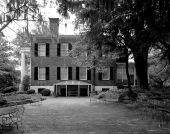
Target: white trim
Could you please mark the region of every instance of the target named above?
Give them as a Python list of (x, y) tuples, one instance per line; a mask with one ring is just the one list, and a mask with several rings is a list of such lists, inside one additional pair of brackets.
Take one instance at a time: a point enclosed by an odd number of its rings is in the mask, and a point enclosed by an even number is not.
[(108, 71), (108, 78), (107, 79), (103, 79), (103, 72), (102, 75), (102, 80), (110, 80), (110, 67), (107, 67)]
[(38, 93), (38, 88), (44, 88), (48, 89), (52, 92), (54, 92), (54, 86), (30, 86), (30, 90), (31, 89), (35, 90), (36, 93)]
[[(60, 67), (61, 80), (68, 80), (68, 67)], [(67, 68), (67, 78), (66, 79), (62, 79), (62, 73), (61, 68)]]
[[(60, 49), (61, 55), (61, 56), (68, 56), (69, 47), (69, 43), (60, 43), (61, 45)], [(62, 47), (63, 45), (67, 45), (67, 54), (66, 55), (62, 55), (63, 54), (62, 51)], [(63, 48), (63, 50), (64, 50), (64, 49)]]
[[(38, 67), (38, 80), (46, 80), (46, 67)], [(40, 75), (39, 72), (40, 68), (45, 68), (45, 79), (40, 79), (39, 76)]]
[[(79, 67), (79, 80), (87, 80), (87, 67)], [(80, 76), (80, 68), (86, 68), (86, 78), (85, 79), (81, 79)]]
[[(41, 57), (46, 57), (46, 43), (38, 43), (38, 56)], [(44, 50), (45, 55), (44, 56), (40, 56), (40, 45), (45, 45), (45, 52)]]

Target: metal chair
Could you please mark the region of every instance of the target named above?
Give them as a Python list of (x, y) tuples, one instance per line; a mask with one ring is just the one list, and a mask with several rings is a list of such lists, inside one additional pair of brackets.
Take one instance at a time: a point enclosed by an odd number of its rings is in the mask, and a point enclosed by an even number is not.
[(16, 112), (12, 113), (11, 114), (11, 120), (12, 120), (11, 124), (16, 124), (17, 126), (17, 130), (18, 128), (18, 123), (20, 123), (21, 124), (21, 128), (22, 128), (22, 120), (25, 109), (25, 107), (23, 106), (19, 107), (18, 107)]
[(97, 97), (96, 93), (92, 92), (91, 94), (90, 92), (90, 104), (92, 102), (96, 102), (97, 104), (98, 100), (98, 95)]

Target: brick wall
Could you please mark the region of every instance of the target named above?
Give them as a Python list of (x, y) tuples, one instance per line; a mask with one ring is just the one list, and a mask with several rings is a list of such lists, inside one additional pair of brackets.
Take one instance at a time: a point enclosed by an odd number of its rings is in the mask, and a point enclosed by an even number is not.
[[(57, 55), (57, 40), (52, 39), (51, 37), (44, 36), (40, 37), (40, 36), (36, 38), (31, 46), (31, 86), (51, 86), (55, 83), (62, 81), (63, 80), (57, 80), (57, 67), (72, 67), (72, 80), (76, 80), (76, 67), (73, 63), (72, 65), (72, 61), (66, 57), (58, 56)], [(49, 43), (50, 56), (48, 57), (35, 57), (34, 52), (34, 44), (37, 43)], [(50, 67), (50, 79), (48, 80), (34, 80), (34, 67)], [(115, 85), (116, 81), (116, 63), (114, 62), (113, 61), (112, 65), (114, 69), (113, 74), (113, 80), (99, 80), (98, 76), (98, 72), (95, 71), (95, 85), (98, 86), (110, 86)], [(93, 75), (94, 69), (92, 69), (91, 72), (91, 80), (82, 80), (82, 81), (94, 84), (94, 73)], [(68, 41), (67, 38), (60, 38), (59, 42), (64, 42), (66, 43)], [(69, 42), (67, 43), (73, 43), (75, 40), (75, 38), (69, 38)]]

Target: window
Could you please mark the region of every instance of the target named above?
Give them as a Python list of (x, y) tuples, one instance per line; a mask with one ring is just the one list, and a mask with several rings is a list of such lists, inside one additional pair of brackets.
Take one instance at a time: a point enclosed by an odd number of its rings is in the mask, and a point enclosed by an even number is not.
[(38, 51), (39, 49), (38, 54), (40, 56), (46, 56), (46, 44), (44, 43), (39, 43), (39, 46)]
[(85, 67), (80, 67), (79, 76), (80, 76), (80, 80), (87, 80), (87, 68)]
[(61, 46), (61, 56), (68, 56), (68, 43), (62, 43)]
[(119, 67), (117, 69), (117, 81), (122, 81), (122, 69), (123, 68)]
[(41, 80), (45, 80), (46, 78), (45, 79), (46, 75), (46, 68), (39, 68), (39, 75), (38, 79)]
[(44, 56), (49, 57), (50, 55), (50, 44), (48, 43), (35, 43), (34, 49), (34, 53), (35, 57), (42, 56)]
[(68, 80), (68, 67), (61, 67), (61, 80)]
[[(126, 68), (124, 67), (118, 67), (117, 70), (117, 81), (122, 82), (123, 82), (123, 85), (128, 85), (127, 77), (126, 72)], [(131, 81), (131, 85), (134, 85), (134, 67), (129, 67), (129, 73)]]
[(102, 74), (102, 80), (109, 80), (110, 79), (109, 75), (110, 77), (110, 69), (109, 68), (105, 68), (105, 69)]

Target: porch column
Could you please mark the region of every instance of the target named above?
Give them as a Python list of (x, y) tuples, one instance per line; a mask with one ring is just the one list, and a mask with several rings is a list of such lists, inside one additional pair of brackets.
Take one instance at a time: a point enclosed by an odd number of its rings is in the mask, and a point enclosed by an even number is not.
[[(23, 79), (25, 75), (25, 53), (23, 52), (21, 52), (21, 87), (22, 85)], [(23, 88), (20, 88), (20, 92), (22, 89)]]
[(66, 86), (66, 97), (67, 95), (67, 84)]
[(80, 96), (80, 85), (78, 85), (78, 96)]
[(89, 84), (88, 86), (88, 91), (87, 89), (88, 93), (87, 95), (89, 96)]

